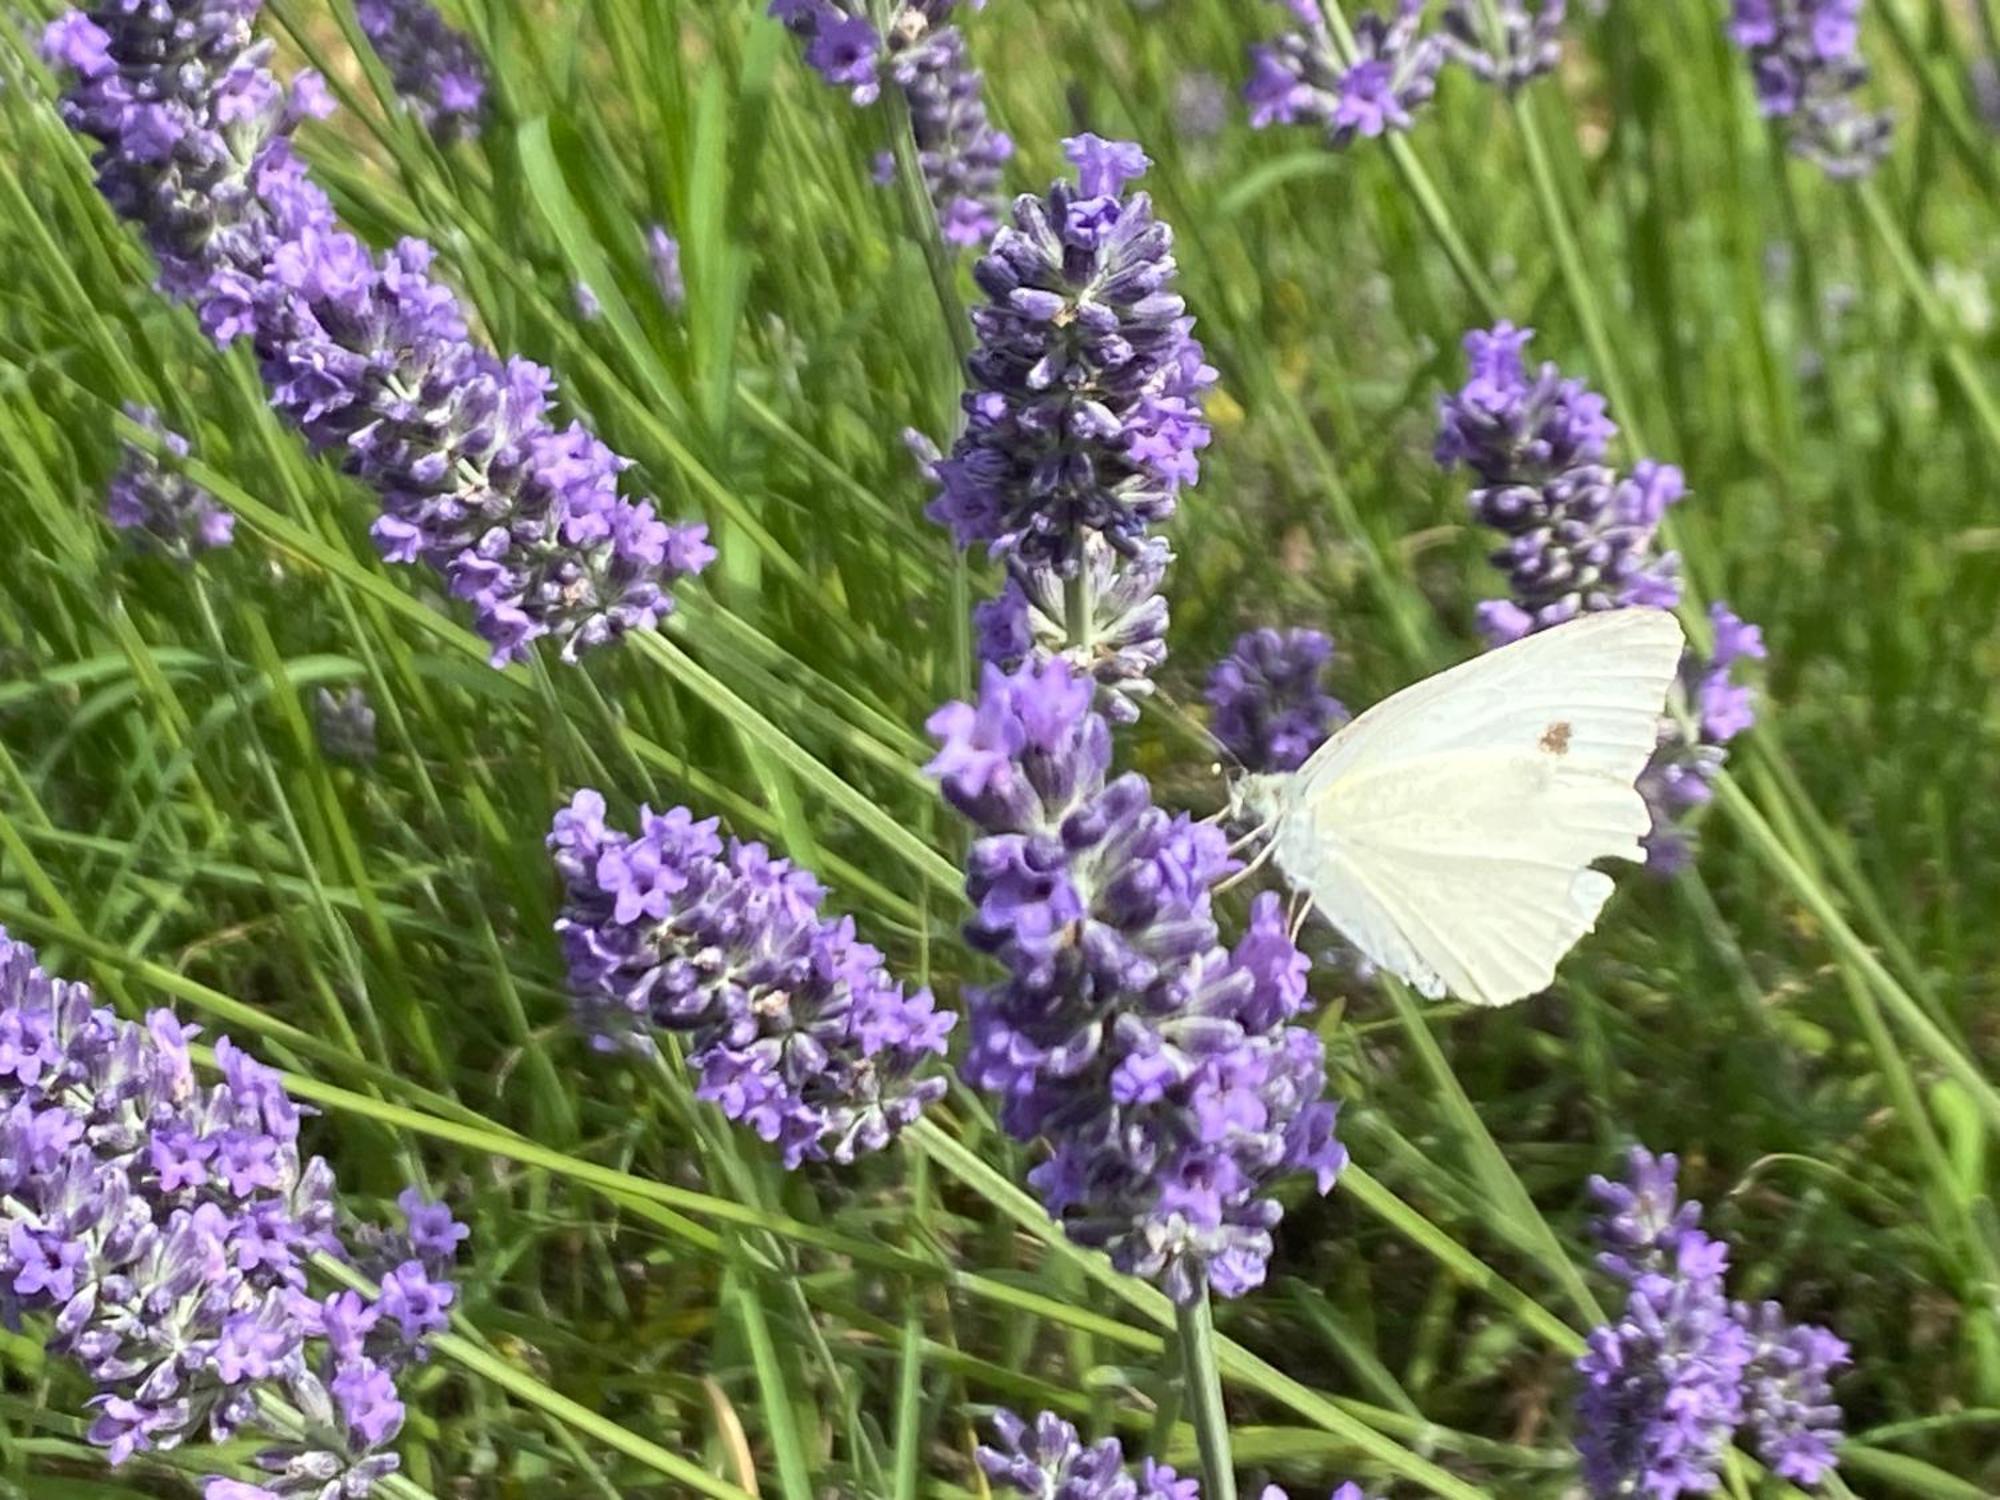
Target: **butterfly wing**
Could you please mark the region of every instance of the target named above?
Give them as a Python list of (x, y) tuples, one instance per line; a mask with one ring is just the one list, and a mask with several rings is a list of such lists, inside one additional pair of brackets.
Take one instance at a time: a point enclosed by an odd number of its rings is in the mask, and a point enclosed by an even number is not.
[(1272, 852), (1288, 876), (1367, 957), (1434, 997), (1449, 992), (1479, 1004), (1506, 1004), (1547, 987), (1561, 958), (1593, 925), (1613, 886), (1591, 863), (1602, 858), (1640, 859), (1649, 816), (1634, 783), (1656, 747), (1660, 715), (1684, 645), (1678, 622), (1661, 610), (1626, 610), (1585, 617), (1504, 647), (1419, 683), (1361, 715), (1308, 761), (1290, 788)]

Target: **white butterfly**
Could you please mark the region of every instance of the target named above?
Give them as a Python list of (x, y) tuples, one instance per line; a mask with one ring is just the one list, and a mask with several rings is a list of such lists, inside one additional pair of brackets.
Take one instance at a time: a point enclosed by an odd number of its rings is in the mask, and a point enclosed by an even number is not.
[(1266, 825), (1274, 858), (1289, 879), (1364, 956), (1436, 999), (1448, 992), (1480, 1005), (1505, 1005), (1549, 986), (1558, 963), (1595, 922), (1614, 882), (1589, 864), (1604, 857), (1640, 860), (1649, 814), (1634, 784), (1656, 748), (1663, 708), (1682, 654), (1683, 632), (1671, 613), (1648, 608), (1586, 615), (1482, 655), (1400, 691), (1350, 722), (1293, 774), (1246, 777), (1236, 792), (1238, 808)]

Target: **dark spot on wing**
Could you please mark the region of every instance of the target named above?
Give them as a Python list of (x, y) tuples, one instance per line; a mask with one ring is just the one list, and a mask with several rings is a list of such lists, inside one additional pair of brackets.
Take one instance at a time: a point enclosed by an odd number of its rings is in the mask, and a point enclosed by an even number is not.
[(1567, 755), (1572, 733), (1572, 726), (1566, 721), (1558, 721), (1550, 724), (1539, 741), (1540, 748), (1546, 752), (1558, 756)]

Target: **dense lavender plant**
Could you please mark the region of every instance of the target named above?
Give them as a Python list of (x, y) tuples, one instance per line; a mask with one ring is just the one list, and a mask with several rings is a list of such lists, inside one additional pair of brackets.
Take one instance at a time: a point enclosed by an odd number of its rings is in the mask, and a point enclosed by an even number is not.
[(674, 604), (666, 586), (712, 558), (701, 526), (670, 526), (617, 490), (625, 461), (579, 424), (558, 429), (549, 416), (553, 377), (533, 362), (500, 359), (473, 342), (458, 299), (431, 275), (432, 250), (409, 238), (378, 257), (335, 224), (330, 204), (290, 145), (291, 127), (325, 103), (318, 81), (302, 74), (288, 93), (267, 68), (270, 48), (250, 31), (261, 0), (161, 0), (72, 11), (49, 26), (45, 47), (72, 74), (62, 107), (70, 124), (104, 143), (96, 157), (100, 187), (117, 211), (141, 224), (161, 264), (163, 288), (190, 301), (217, 342), (250, 337), (275, 408), (377, 491), (383, 507), (372, 533), (390, 561), (426, 560), (467, 601), (498, 665), (525, 654), (534, 638), (554, 636), (566, 656), (658, 620)]
[[(1643, 459), (1623, 476), (1604, 461), (1616, 431), (1601, 397), (1547, 362), (1531, 373), (1524, 356), (1533, 331), (1504, 323), (1465, 336), (1470, 378), (1460, 390), (1441, 398), (1436, 458), (1448, 469), (1464, 465), (1480, 482), (1469, 495), (1472, 515), (1506, 539), (1491, 559), (1508, 577), (1510, 597), (1482, 602), (1476, 616), (1490, 644), (1500, 645), (1582, 614), (1628, 606), (1671, 608), (1682, 599), (1678, 557), (1658, 547), (1665, 512), (1686, 495), (1685, 477), (1674, 466)], [(1733, 675), (1739, 663), (1765, 655), (1760, 632), (1718, 604), (1711, 609), (1717, 650), (1706, 664), (1691, 653), (1683, 662), (1675, 711), (1663, 721), (1660, 748), (1639, 781), (1654, 823), (1647, 840), (1649, 868), (1667, 875), (1685, 866), (1690, 850), (1684, 823), (1690, 811), (1709, 800), (1729, 742), (1754, 722), (1753, 699)]]
[(46, 975), (31, 949), (0, 932), (0, 1310), (12, 1326), (25, 1314), (52, 1315), (50, 1350), (74, 1360), (98, 1386), (89, 1438), (119, 1464), (135, 1453), (256, 1432), (274, 1440), (257, 1460), (270, 1476), (262, 1485), (211, 1477), (210, 1500), (273, 1500), (279, 1496), (365, 1496), (399, 1461), (388, 1448), (405, 1417), (394, 1376), (444, 1324), (455, 1293), (448, 1276), (464, 1227), (412, 1189), (399, 1200), (407, 1225), (393, 1234), (357, 1234), (354, 1263), (380, 1285), (373, 1299), (345, 1290), (323, 1296), (308, 1289), (308, 1261), (316, 1252), (344, 1257), (331, 1169), (298, 1151), (299, 1112), (275, 1074), (220, 1038), (214, 1052), (221, 1080), (204, 1089), (194, 1076), (187, 1042), (198, 1030), (157, 1009), (140, 1025), (95, 1005), (89, 987)]
[(1287, 0), (1299, 27), (1251, 49), (1252, 73), (1244, 91), (1253, 127), (1312, 122), (1322, 128), (1333, 147), (1344, 147), (1358, 137), (1371, 138), (1412, 127), (1416, 111), (1431, 100), (1446, 53), (1441, 39), (1422, 28), (1428, 0), (1399, 0), (1391, 17), (1364, 10), (1353, 23), (1353, 60), (1345, 61), (1326, 25), (1317, 0)]
[[(873, 105), (880, 97), (884, 72), (902, 94), (926, 187), (944, 237), (955, 246), (980, 245), (997, 225), (997, 199), (1003, 165), (1014, 154), (1011, 138), (991, 125), (983, 102), (981, 74), (971, 65), (963, 35), (950, 21), (956, 0), (894, 0), (884, 32), (876, 29), (864, 0), (771, 0), (769, 12), (803, 40), (807, 62), (831, 85), (847, 89), (856, 105)], [(893, 154), (876, 163), (877, 180), (887, 181), (894, 173)]]
[(1057, 659), (1007, 672), (988, 664), (977, 704), (947, 704), (928, 723), (941, 749), (929, 768), (949, 801), (981, 830), (968, 862), (969, 943), (999, 959), (1007, 977), (966, 993), (971, 1035), (963, 1077), (1001, 1096), (1000, 1122), (1020, 1140), (1045, 1140), (1052, 1155), (1029, 1175), (1051, 1213), (1079, 1243), (1107, 1249), (1119, 1268), (1155, 1279), (1183, 1304), (1210, 1288), (1237, 1296), (1262, 1282), (1281, 1208), (1263, 1193), (1278, 1175), (1312, 1170), (1326, 1192), (1346, 1157), (1333, 1135), (1335, 1107), (1323, 1101), (1323, 1059), (1316, 1035), (1291, 1023), (1307, 1006), (1307, 958), (1292, 944), (1277, 896), (1258, 897), (1247, 932), (1232, 950), (1220, 943), (1210, 888), (1236, 866), (1220, 829), (1156, 807), (1143, 776), (1109, 778), (1110, 726), (1091, 709), (1092, 687)]
[(377, 752), (377, 717), (363, 688), (357, 685), (336, 694), (323, 686), (316, 691), (313, 702), (317, 732), (321, 748), (329, 758), (361, 765), (373, 763)]
[(1230, 653), (1216, 664), (1207, 680), (1206, 697), (1213, 711), (1212, 730), (1223, 746), (1244, 769), (1256, 774), (1295, 771), (1348, 715), (1344, 705), (1325, 691), (1323, 676), (1333, 657), (1333, 641), (1320, 631), (1298, 628), (1282, 631), (1264, 628), (1240, 634)]
[(1443, 21), (1446, 45), (1452, 56), (1480, 78), (1512, 91), (1556, 69), (1561, 59), (1561, 30), (1566, 18), (1567, 0), (1495, 0), (1491, 0), (1493, 26), (1485, 10), (1490, 0), (1447, 0)]
[[(121, 464), (106, 488), (106, 516), (114, 528), (134, 534), (143, 544), (185, 566), (200, 552), (230, 545), (236, 517), (204, 489), (163, 464), (155, 452), (134, 442), (123, 442)], [(186, 438), (165, 428), (154, 410), (126, 403), (126, 415), (158, 436), (161, 446), (175, 457), (186, 457), (191, 450)]]
[(1678, 1199), (1676, 1158), (1633, 1149), (1623, 1184), (1593, 1177), (1590, 1188), (1601, 1212), (1593, 1224), (1602, 1266), (1626, 1285), (1628, 1296), (1621, 1318), (1591, 1334), (1588, 1351), (1578, 1360), (1577, 1442), (1586, 1483), (1598, 1500), (1641, 1494), (1661, 1500), (1713, 1490), (1725, 1449), (1739, 1430), (1751, 1435), (1761, 1459), (1783, 1476), (1810, 1485), (1834, 1466), (1841, 1416), (1831, 1397), (1830, 1374), (1848, 1361), (1847, 1345), (1823, 1328), (1788, 1324), (1777, 1304), (1730, 1304), (1723, 1289), (1729, 1251), (1699, 1228), (1701, 1205)]
[(445, 144), (478, 135), (487, 85), (485, 66), (468, 38), (450, 26), (428, 0), (357, 0), (356, 13), (360, 26), (388, 70), (397, 93), (436, 139)]
[(883, 967), (880, 952), (856, 940), (853, 919), (821, 917), (823, 890), (809, 873), (771, 856), (761, 844), (719, 839), (715, 820), (697, 820), (683, 807), (659, 815), (642, 808), (637, 836), (607, 826), (603, 796), (586, 788), (557, 816), (547, 842), (566, 891), (558, 923), (577, 1021), (599, 1047), (650, 1050), (654, 1028), (689, 1034), (698, 1094), (779, 1147), (789, 1168), (807, 1159), (846, 1162), (883, 1146), (946, 1090), (944, 1077), (919, 1071), (944, 1049), (955, 1015), (936, 1010), (928, 989), (907, 994)]
[(1864, 111), (1854, 97), (1868, 82), (1869, 70), (1860, 53), (1861, 0), (1733, 0), (1727, 34), (1746, 55), (1762, 114), (1785, 122), (1788, 148), (1840, 179), (1867, 175), (1888, 152), (1892, 123), (1889, 113)]

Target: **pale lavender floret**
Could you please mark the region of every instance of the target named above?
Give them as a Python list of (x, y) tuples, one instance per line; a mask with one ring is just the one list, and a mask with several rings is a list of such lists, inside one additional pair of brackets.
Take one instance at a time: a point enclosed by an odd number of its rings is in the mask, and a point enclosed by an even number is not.
[(573, 283), (571, 289), (571, 299), (578, 317), (583, 322), (590, 323), (598, 321), (602, 318), (604, 310), (601, 300), (593, 289), (585, 282), (579, 280)]
[(909, 992), (886, 971), (880, 952), (856, 939), (853, 919), (822, 917), (823, 890), (810, 874), (770, 855), (762, 844), (720, 840), (715, 819), (698, 820), (684, 807), (660, 815), (642, 808), (636, 837), (607, 825), (603, 796), (586, 788), (557, 816), (547, 842), (566, 889), (558, 923), (577, 1022), (601, 1048), (650, 1049), (655, 1028), (689, 1034), (698, 1094), (779, 1146), (788, 1168), (808, 1159), (844, 1162), (884, 1146), (946, 1090), (945, 1078), (923, 1070), (944, 1049), (955, 1015), (937, 1010), (928, 989)]
[(1136, 721), (1140, 702), (1154, 691), (1152, 675), (1167, 657), (1168, 604), (1159, 587), (1173, 556), (1164, 541), (1149, 537), (1129, 559), (1096, 536), (1086, 542), (1085, 567), (1089, 581), (1090, 623), (1087, 642), (1082, 631), (1072, 628), (1069, 582), (1049, 568), (1011, 569), (1000, 596), (974, 606), (975, 647), (979, 659), (1011, 671), (1030, 659), (1040, 663), (1061, 656), (1077, 676), (1089, 676), (1098, 686), (1097, 708), (1115, 723)]
[(487, 84), (485, 65), (467, 37), (450, 26), (428, 0), (356, 0), (356, 14), (363, 31), (389, 71), (397, 93), (440, 143), (475, 137), (479, 131)]
[[(209, 493), (162, 462), (157, 454), (136, 443), (125, 441), (122, 462), (106, 488), (106, 516), (114, 528), (136, 534), (143, 544), (186, 566), (200, 552), (230, 545), (236, 518)], [(165, 428), (154, 410), (127, 403), (125, 414), (158, 436), (163, 449), (175, 457), (187, 457), (191, 448), (186, 438)]]
[(686, 301), (686, 290), (682, 269), (680, 243), (662, 225), (654, 224), (646, 230), (646, 245), (650, 270), (655, 288), (668, 311), (678, 313)]
[(983, 545), (1021, 572), (1045, 568), (1067, 579), (1082, 569), (1092, 535), (1125, 555), (1139, 554), (1148, 529), (1172, 515), (1180, 488), (1199, 479), (1198, 453), (1210, 441), (1200, 397), (1214, 381), (1181, 298), (1170, 290), (1176, 271), (1169, 228), (1154, 218), (1149, 196), (1124, 190), (1149, 164), (1138, 146), (1085, 134), (1064, 143), (1078, 181), (1057, 181), (1045, 197), (1023, 196), (974, 272), (987, 301), (972, 313), (979, 344), (967, 363), (966, 424), (950, 455), (935, 466), (942, 491), (927, 511), (964, 546)]
[(1199, 1500), (1200, 1486), (1194, 1478), (1181, 1476), (1172, 1468), (1149, 1457), (1128, 1472), (1121, 1443), (1113, 1436), (1085, 1445), (1074, 1426), (1050, 1411), (1039, 1414), (1031, 1425), (1004, 1408), (991, 1418), (995, 1443), (978, 1447), (975, 1458), (990, 1481), (1036, 1500)]
[[(1011, 138), (991, 125), (983, 99), (981, 74), (971, 64), (963, 34), (950, 23), (956, 0), (894, 0), (883, 32), (878, 33), (865, 0), (771, 0), (768, 12), (804, 41), (806, 61), (832, 86), (847, 89), (855, 104), (867, 106), (879, 101), (884, 73), (903, 95), (922, 173), (939, 225), (948, 242), (962, 247), (984, 243), (995, 229), (1002, 168), (1015, 150)], [(894, 174), (892, 154), (876, 162), (877, 180), (886, 181)]]
[(1598, 1263), (1608, 1272), (1628, 1282), (1663, 1271), (1680, 1239), (1698, 1229), (1702, 1211), (1700, 1203), (1680, 1201), (1677, 1183), (1679, 1159), (1671, 1153), (1655, 1156), (1643, 1147), (1634, 1147), (1627, 1158), (1627, 1181), (1616, 1181), (1594, 1174), (1587, 1185), (1600, 1213), (1591, 1221), (1591, 1231), (1600, 1248)]
[(1362, 11), (1353, 22), (1354, 51), (1351, 62), (1342, 58), (1316, 4), (1308, 0), (1291, 6), (1300, 27), (1251, 49), (1251, 76), (1244, 91), (1253, 127), (1310, 122), (1321, 127), (1332, 147), (1344, 147), (1357, 138), (1376, 138), (1390, 131), (1407, 131), (1414, 124), (1415, 112), (1432, 99), (1445, 55), (1443, 41), (1423, 28), (1428, 0), (1399, 0), (1392, 16)]
[(377, 753), (376, 733), (377, 717), (363, 688), (356, 684), (337, 694), (324, 687), (317, 689), (313, 701), (316, 728), (321, 748), (329, 758), (359, 765), (373, 763)]
[(1480, 78), (1512, 91), (1556, 69), (1561, 60), (1561, 30), (1566, 19), (1567, 0), (1495, 0), (1498, 34), (1489, 26), (1483, 0), (1447, 0), (1443, 21), (1446, 44), (1452, 57)]
[(1051, 1157), (1029, 1175), (1051, 1213), (1079, 1243), (1107, 1249), (1119, 1268), (1157, 1280), (1182, 1303), (1206, 1286), (1237, 1296), (1261, 1283), (1282, 1209), (1264, 1193), (1279, 1175), (1310, 1170), (1324, 1193), (1346, 1158), (1333, 1133), (1335, 1106), (1323, 1101), (1323, 1059), (1316, 1035), (1293, 1022), (1307, 1006), (1307, 960), (1291, 942), (1278, 898), (1257, 899), (1248, 930), (1232, 950), (1220, 942), (1210, 888), (1236, 867), (1220, 829), (1156, 808), (1144, 777), (1109, 778), (1110, 726), (1092, 709), (1093, 687), (1059, 659), (1006, 672), (988, 664), (977, 704), (947, 704), (927, 725), (941, 747), (930, 767), (949, 801), (982, 830), (968, 858), (969, 944), (998, 958), (1008, 977), (966, 994), (972, 1038), (961, 1071), (968, 1083), (1001, 1095), (1000, 1123), (1019, 1139), (1046, 1141)]
[[(393, 1329), (380, 1322), (384, 1306), (346, 1290), (321, 1299), (308, 1290), (309, 1257), (320, 1252), (350, 1260), (364, 1275), (379, 1276), (384, 1252), (410, 1257), (430, 1313), (450, 1303), (449, 1265), (464, 1230), (412, 1189), (400, 1201), (426, 1247), (416, 1251), (405, 1233), (355, 1229), (352, 1251), (341, 1241), (331, 1169), (298, 1151), (299, 1112), (276, 1075), (221, 1038), (214, 1049), (221, 1080), (204, 1089), (194, 1075), (187, 1042), (198, 1032), (162, 1009), (136, 1024), (95, 1005), (89, 987), (45, 975), (31, 949), (0, 934), (0, 1308), (12, 1327), (26, 1314), (50, 1317), (49, 1349), (76, 1362), (97, 1387), (89, 1436), (117, 1465), (137, 1453), (256, 1432), (274, 1439), (256, 1461), (273, 1476), (264, 1486), (212, 1476), (209, 1497), (367, 1495), (399, 1462), (386, 1445), (404, 1420), (393, 1374), (422, 1350), (436, 1318)], [(261, 1398), (278, 1398), (307, 1419), (303, 1440), (274, 1428)]]
[(1295, 771), (1348, 715), (1344, 705), (1325, 691), (1324, 675), (1333, 658), (1333, 641), (1320, 631), (1298, 628), (1282, 631), (1266, 627), (1243, 633), (1210, 673), (1205, 695), (1213, 713), (1211, 728), (1216, 737), (1244, 769), (1258, 773)]
[(553, 377), (527, 360), (503, 361), (473, 342), (458, 298), (431, 276), (431, 248), (411, 239), (378, 256), (335, 224), (330, 204), (292, 149), (288, 133), (302, 115), (329, 107), (315, 79), (300, 74), (288, 95), (267, 67), (271, 47), (251, 35), (260, 0), (162, 0), (146, 7), (106, 6), (52, 24), (44, 45), (72, 74), (62, 108), (72, 126), (99, 139), (98, 184), (114, 208), (146, 229), (167, 292), (190, 301), (217, 342), (252, 339), (274, 407), (379, 493), (383, 507), (372, 533), (390, 561), (426, 561), (467, 601), (498, 665), (526, 654), (533, 639), (553, 635), (567, 658), (630, 629), (647, 629), (674, 606), (666, 586), (710, 561), (703, 527), (669, 525), (617, 490), (624, 461), (579, 424), (558, 430), (549, 413)]
[(1788, 147), (1837, 178), (1859, 177), (1871, 173), (1889, 149), (1893, 118), (1886, 112), (1863, 111), (1854, 98), (1869, 80), (1869, 70), (1859, 50), (1861, 0), (1734, 0), (1726, 32), (1745, 54), (1763, 115), (1785, 121)]

